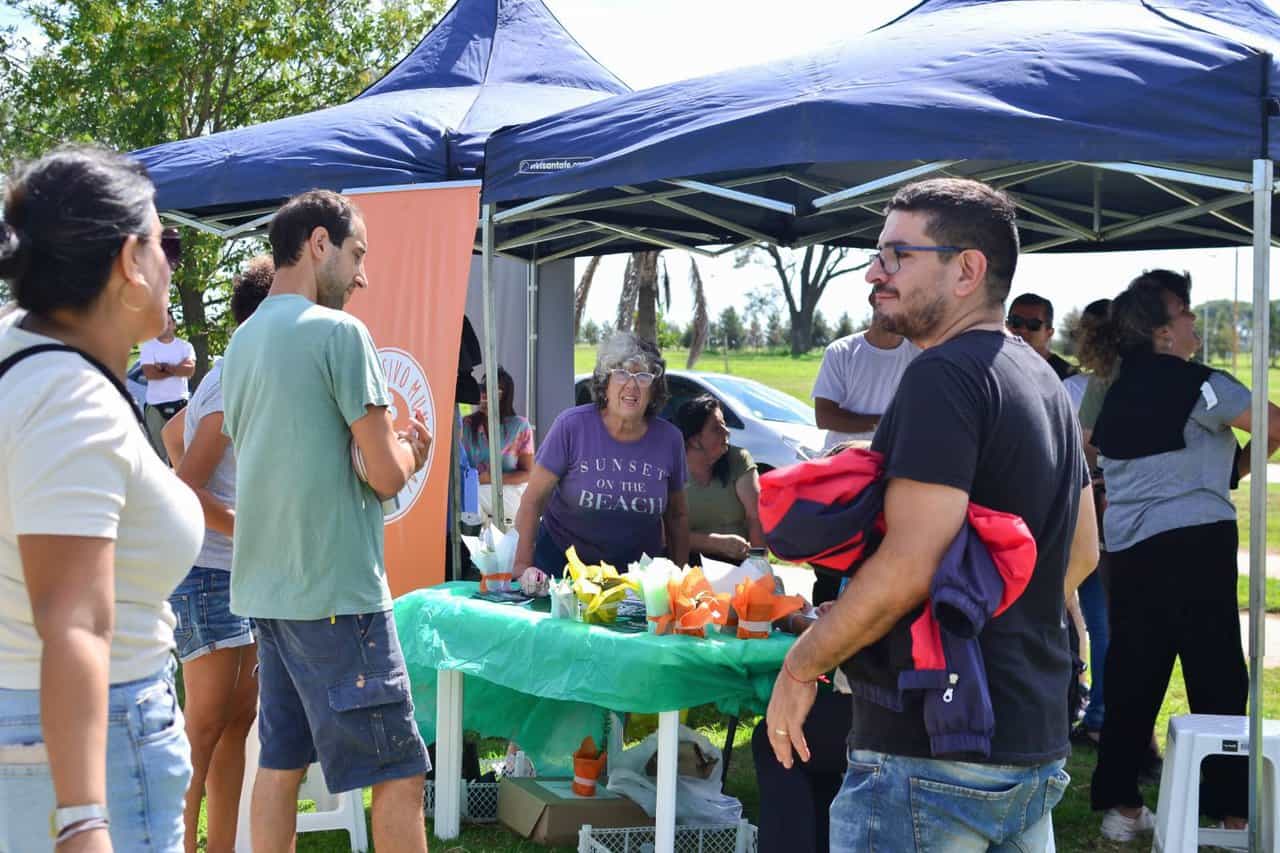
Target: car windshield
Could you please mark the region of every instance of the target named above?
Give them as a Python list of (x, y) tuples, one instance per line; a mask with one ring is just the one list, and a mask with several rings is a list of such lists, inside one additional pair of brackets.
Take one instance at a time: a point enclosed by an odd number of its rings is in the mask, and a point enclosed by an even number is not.
[(791, 396), (754, 381), (729, 377), (703, 375), (701, 379), (739, 402), (758, 419), (812, 426), (816, 425), (813, 410)]

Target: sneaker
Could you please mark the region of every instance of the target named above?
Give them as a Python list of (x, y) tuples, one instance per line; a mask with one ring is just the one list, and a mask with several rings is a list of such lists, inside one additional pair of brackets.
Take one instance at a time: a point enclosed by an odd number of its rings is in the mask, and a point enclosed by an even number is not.
[(1154, 830), (1155, 824), (1155, 816), (1150, 810), (1143, 806), (1137, 816), (1131, 818), (1124, 815), (1117, 809), (1111, 809), (1107, 811), (1103, 818), (1101, 826), (1101, 833), (1103, 837), (1111, 841), (1124, 842), (1132, 841), (1137, 834)]

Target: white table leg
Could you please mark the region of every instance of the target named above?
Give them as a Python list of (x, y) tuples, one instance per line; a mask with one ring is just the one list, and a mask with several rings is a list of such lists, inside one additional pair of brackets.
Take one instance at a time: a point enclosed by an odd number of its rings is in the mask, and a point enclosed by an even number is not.
[(655, 853), (674, 853), (676, 813), (677, 765), (679, 734), (679, 711), (668, 711), (659, 714), (656, 786)]
[(455, 670), (438, 670), (437, 676), (436, 761), (434, 777), (435, 783), (434, 830), (437, 837), (445, 841), (456, 838), (460, 835), (461, 798), (462, 790), (461, 773), (463, 738), (462, 716), (463, 704), (463, 674)]

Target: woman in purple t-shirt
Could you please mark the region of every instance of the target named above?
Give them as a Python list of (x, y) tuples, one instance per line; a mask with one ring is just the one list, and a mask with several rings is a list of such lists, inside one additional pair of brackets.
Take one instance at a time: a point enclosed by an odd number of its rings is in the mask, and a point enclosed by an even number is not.
[[(593, 402), (567, 410), (555, 419), (540, 448), (515, 522), (520, 538), (513, 571), (518, 578), (530, 568), (559, 577), (564, 572), (566, 549), (573, 545), (586, 564), (603, 560), (623, 570), (645, 552), (654, 557), (664, 553), (678, 564), (687, 562), (689, 534), (684, 487), (688, 475), (681, 432), (657, 415), (666, 400), (665, 362), (656, 346), (629, 333), (617, 333), (602, 343), (591, 383)], [(527, 585), (541, 576), (524, 578)]]

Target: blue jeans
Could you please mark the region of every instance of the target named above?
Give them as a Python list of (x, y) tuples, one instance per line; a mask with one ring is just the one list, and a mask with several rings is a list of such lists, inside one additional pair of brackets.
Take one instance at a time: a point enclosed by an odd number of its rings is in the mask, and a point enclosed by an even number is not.
[(1052, 836), (1051, 810), (1060, 801), (1070, 781), (1062, 760), (1036, 766), (991, 765), (898, 756), (870, 751), (850, 750), (844, 782), (831, 807), (831, 853), (897, 853), (966, 853), (984, 851), (1000, 853), (1044, 853)]
[(233, 648), (252, 644), (254, 640), (249, 619), (233, 615), (229, 610), (230, 590), (230, 571), (194, 566), (168, 599), (176, 619), (174, 633), (179, 661), (186, 663), (218, 649)]
[[(108, 701), (107, 790), (111, 840), (115, 850), (142, 853), (180, 853), (183, 848), (183, 800), (191, 775), (190, 752), (173, 684), (173, 665), (153, 677), (110, 686)], [(39, 690), (0, 690), (0, 853), (30, 853), (53, 850), (49, 821), (55, 799), (39, 717)]]
[(1105, 664), (1109, 642), (1108, 614), (1105, 590), (1099, 570), (1094, 570), (1078, 588), (1079, 603), (1087, 627), (1089, 644), (1090, 699), (1084, 716), (1083, 725), (1088, 731), (1101, 731), (1105, 710), (1104, 682)]

